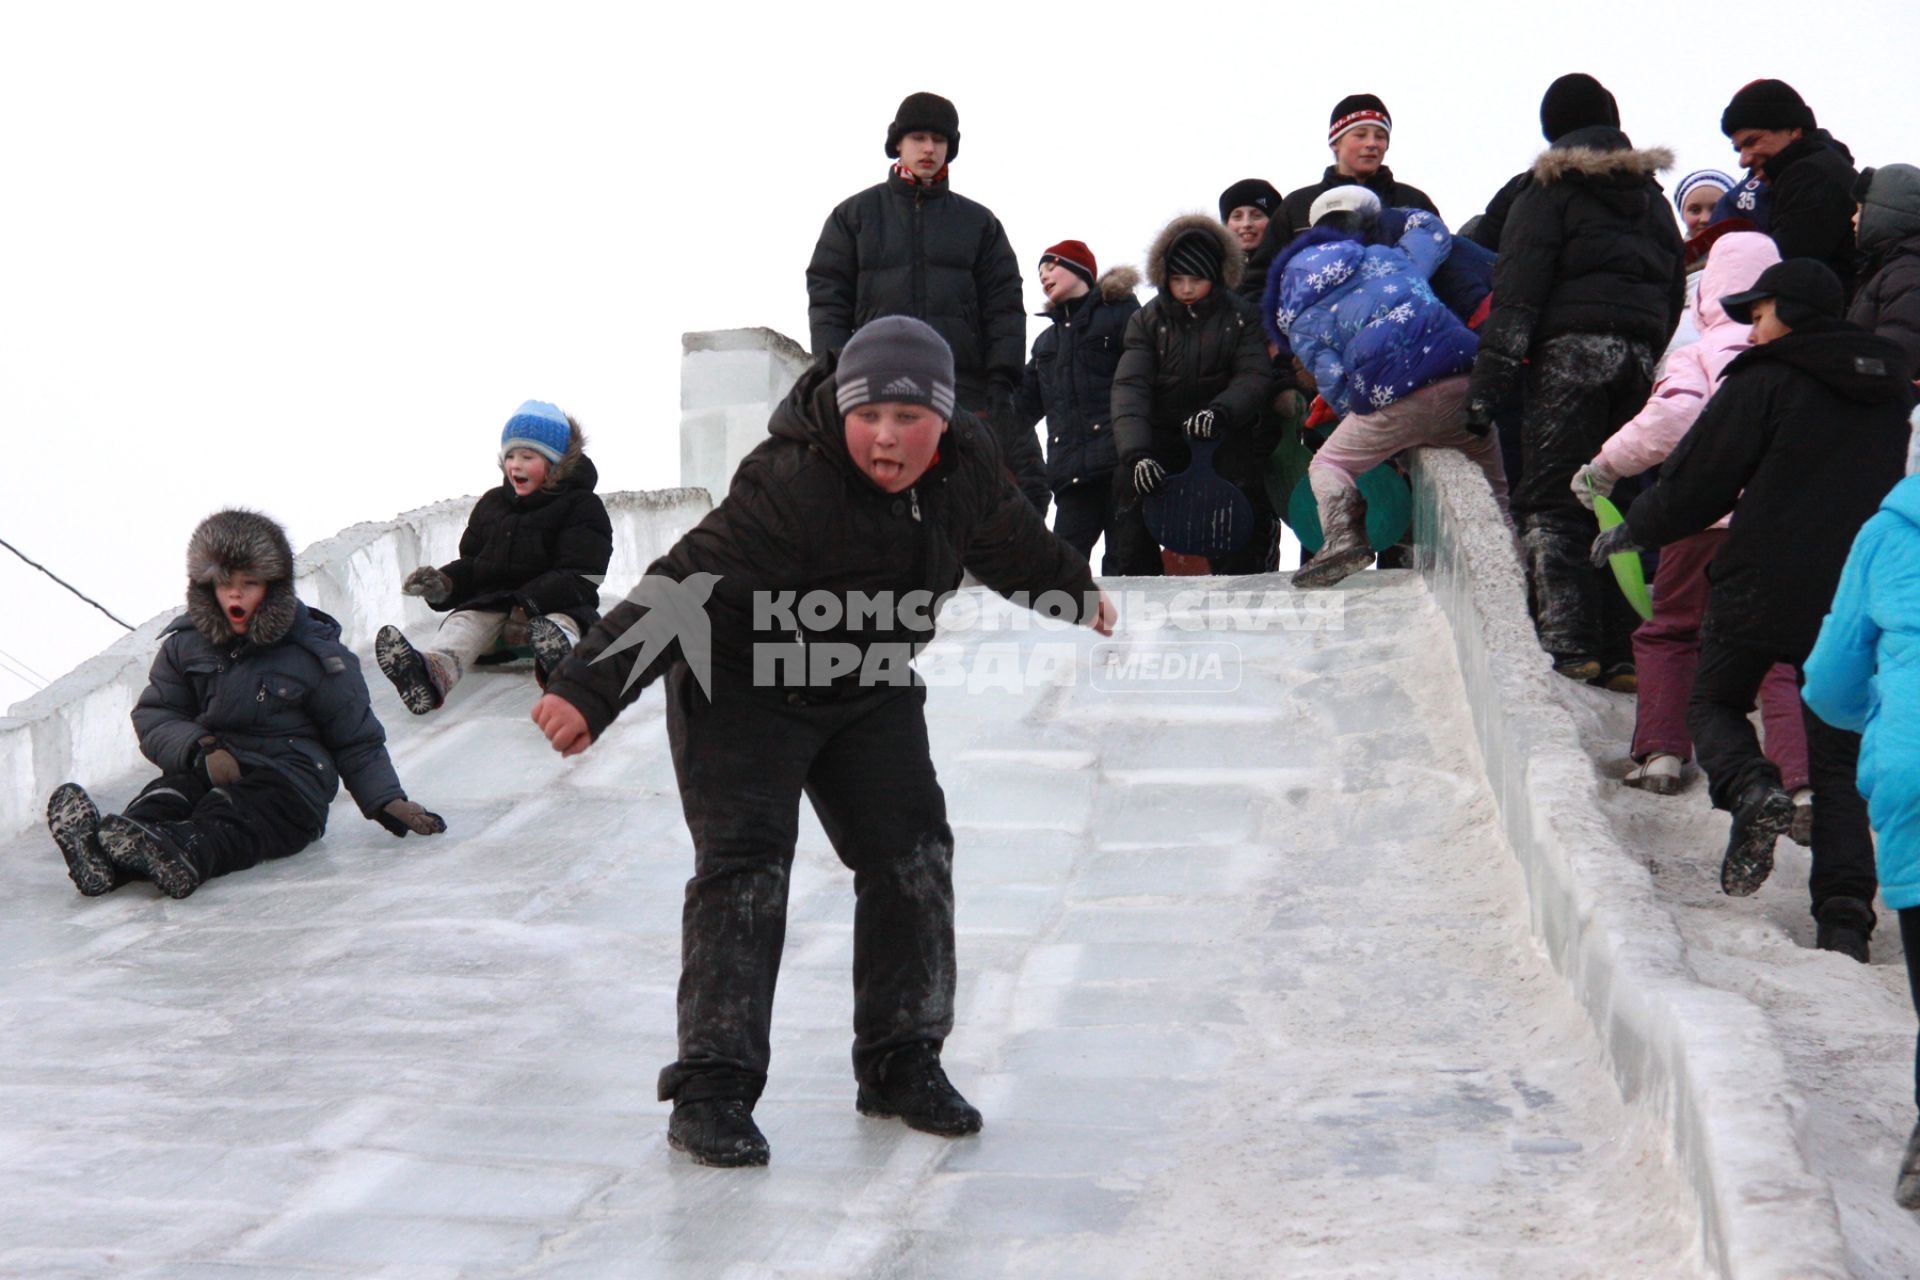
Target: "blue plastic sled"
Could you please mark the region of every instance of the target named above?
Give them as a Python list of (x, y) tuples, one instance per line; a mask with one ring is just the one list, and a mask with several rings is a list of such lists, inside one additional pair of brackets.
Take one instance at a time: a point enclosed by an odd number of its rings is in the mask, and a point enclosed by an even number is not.
[(1144, 497), (1141, 512), (1150, 531), (1162, 547), (1175, 553), (1213, 558), (1223, 556), (1244, 547), (1254, 534), (1254, 514), (1250, 503), (1236, 486), (1220, 477), (1214, 469), (1212, 460), (1219, 440), (1187, 440), (1192, 456), (1189, 468), (1167, 479), (1160, 492)]

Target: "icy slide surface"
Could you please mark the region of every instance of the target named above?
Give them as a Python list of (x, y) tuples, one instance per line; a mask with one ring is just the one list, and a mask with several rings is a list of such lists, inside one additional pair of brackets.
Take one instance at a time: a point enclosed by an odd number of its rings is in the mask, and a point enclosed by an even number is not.
[[(669, 1154), (653, 1076), (672, 1055), (679, 897), (691, 863), (654, 690), (581, 760), (558, 760), (527, 721), (529, 677), (477, 674), (430, 720), (410, 718), (383, 684), (374, 692), (408, 790), (451, 822), (445, 838), (394, 840), (341, 802), (321, 845), (171, 902), (138, 885), (93, 902), (73, 894), (51, 841), (29, 833), (0, 857), (0, 1275), (239, 1276), (275, 1275), (808, 1277), (1415, 1276), (1696, 1276), (1699, 1228), (1656, 1119), (1621, 1102), (1588, 1021), (1532, 941), (1519, 869), (1494, 820), (1443, 618), (1416, 577), (1375, 572), (1347, 583), (1339, 626), (1201, 635), (1155, 630), (1120, 637), (1147, 652), (1200, 639), (1231, 641), (1243, 662), (1238, 693), (1118, 692), (1091, 687), (1092, 635), (971, 629), (941, 642), (976, 663), (984, 646), (1074, 645), (1080, 662), (1071, 685), (931, 693), (932, 735), (956, 830), (961, 986), (949, 1071), (988, 1117), (981, 1137), (952, 1143), (856, 1115), (848, 1064), (851, 883), (808, 814), (795, 870), (770, 1085), (757, 1113), (774, 1149), (769, 1170), (712, 1172)], [(138, 781), (89, 779), (104, 807), (125, 802)], [(1187, 580), (1139, 585), (1164, 602)], [(1273, 578), (1222, 584), (1283, 591)]]

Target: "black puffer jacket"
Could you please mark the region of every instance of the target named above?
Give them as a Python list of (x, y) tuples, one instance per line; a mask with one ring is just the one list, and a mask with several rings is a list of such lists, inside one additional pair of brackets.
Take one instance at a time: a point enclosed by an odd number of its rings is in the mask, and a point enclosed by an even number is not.
[(1905, 371), (1909, 379), (1920, 378), (1920, 170), (1908, 165), (1889, 165), (1877, 171), (1859, 211), (1858, 246), (1866, 261), (1864, 280), (1849, 313), (1849, 321), (1899, 343), (1908, 356)]
[(1486, 249), (1497, 253), (1505, 226), (1520, 192), (1532, 183), (1532, 170), (1527, 170), (1515, 175), (1497, 191), (1473, 226), (1469, 238)]
[(1684, 251), (1674, 217), (1654, 174), (1671, 166), (1672, 154), (1662, 149), (1635, 151), (1624, 133), (1604, 125), (1570, 131), (1540, 156), (1514, 201), (1500, 239), (1489, 315), (1479, 331), (1480, 348), (1473, 372), (1472, 400), (1499, 405), (1517, 385), (1528, 354), (1546, 340), (1574, 333), (1619, 335), (1663, 351), (1676, 326), (1686, 301)]
[(1767, 228), (1784, 258), (1809, 257), (1821, 260), (1835, 271), (1851, 298), (1856, 285), (1857, 265), (1852, 220), (1855, 209), (1852, 190), (1856, 175), (1849, 150), (1824, 130), (1815, 128), (1762, 164), (1767, 181)]
[[(1085, 559), (1051, 533), (1005, 473), (990, 431), (964, 412), (953, 419), (933, 465), (915, 486), (896, 495), (883, 491), (858, 470), (846, 448), (843, 416), (835, 405), (832, 359), (810, 369), (772, 416), (768, 439), (742, 459), (726, 498), (646, 572), (703, 593), (715, 686), (800, 704), (859, 695), (856, 675), (825, 688), (791, 681), (793, 665), (765, 663), (773, 679), (755, 679), (755, 659), (797, 653), (828, 642), (860, 648), (920, 646), (932, 638), (932, 616), (968, 569), (997, 592), (1064, 592), (1064, 619), (1081, 619), (1095, 589)], [(639, 644), (655, 600), (643, 582), (641, 590), (606, 615), (548, 682), (547, 690), (579, 708), (595, 738), (644, 687), (684, 657), (678, 629), (669, 644)], [(846, 601), (856, 592), (914, 606), (911, 620), (889, 611), (883, 623), (809, 625), (803, 603), (815, 591)], [(596, 663), (592, 660), (624, 636), (629, 646)], [(795, 610), (792, 627), (776, 606)]]
[(1237, 291), (1258, 306), (1262, 298), (1273, 259), (1299, 235), (1310, 227), (1310, 213), (1313, 201), (1335, 186), (1359, 185), (1371, 190), (1380, 198), (1383, 208), (1410, 208), (1439, 213), (1429, 196), (1418, 188), (1395, 179), (1390, 168), (1384, 165), (1372, 175), (1362, 178), (1339, 175), (1335, 166), (1327, 166), (1320, 182), (1295, 190), (1287, 195), (1249, 258), (1245, 279)]
[(1717, 636), (1800, 662), (1811, 649), (1857, 532), (1903, 475), (1914, 392), (1899, 367), (1905, 355), (1896, 343), (1839, 321), (1817, 321), (1777, 340), (1747, 350), (1728, 365), (1719, 388), (1665, 465), (1658, 483), (1631, 503), (1626, 519), (1638, 545), (1654, 548), (1701, 531), (1732, 511), (1729, 537), (1711, 564), (1706, 630)]
[(1050, 305), (1044, 313), (1052, 326), (1035, 340), (1018, 398), (1019, 423), (1026, 430), (1043, 417), (1047, 420), (1046, 466), (1049, 484), (1055, 492), (1107, 480), (1118, 461), (1112, 426), (1112, 382), (1119, 363), (1127, 323), (1141, 307), (1134, 293), (1140, 274), (1128, 266), (1106, 272), (1093, 290), (1059, 307)]
[(833, 210), (823, 226), (807, 271), (811, 344), (815, 356), (839, 351), (857, 329), (876, 316), (907, 315), (927, 322), (948, 342), (954, 357), (961, 403), (970, 408), (983, 407), (989, 382), (997, 380), (1010, 389), (1019, 383), (1024, 362), (1026, 323), (1019, 266), (1002, 225), (989, 208), (951, 191), (945, 178), (923, 186), (908, 181), (896, 170), (882, 183), (855, 194)]
[(440, 568), (454, 583), (450, 598), (432, 607), (439, 611), (470, 609), (506, 611), (518, 607), (530, 614), (564, 614), (576, 620), (583, 632), (598, 619), (599, 580), (606, 575), (612, 551), (611, 523), (604, 505), (595, 493), (597, 469), (581, 450), (585, 440), (576, 426), (566, 454), (553, 470), (546, 486), (520, 498), (506, 480), (478, 500), (459, 543), (460, 558)]
[[(1113, 428), (1121, 465), (1130, 468), (1137, 459), (1151, 455), (1170, 472), (1184, 471), (1190, 459), (1182, 424), (1196, 411), (1211, 408), (1222, 443), (1213, 460), (1222, 477), (1241, 483), (1251, 483), (1278, 441), (1266, 409), (1274, 379), (1257, 307), (1235, 292), (1246, 265), (1238, 240), (1220, 223), (1202, 214), (1177, 218), (1162, 231), (1148, 253), (1148, 280), (1161, 292), (1130, 319), (1113, 385)], [(1192, 307), (1178, 304), (1168, 292), (1167, 252), (1180, 236), (1197, 228), (1216, 234), (1223, 252), (1223, 282)]]
[(262, 609), (247, 637), (232, 637), (208, 587), (204, 606), (190, 594), (188, 611), (165, 630), (145, 688), (131, 715), (142, 753), (166, 774), (190, 772), (200, 739), (210, 734), (247, 770), (266, 767), (286, 777), (312, 806), (321, 827), (343, 780), (363, 814), (371, 818), (389, 803), (405, 797), (386, 750), (384, 730), (374, 713), (356, 655), (339, 642), (340, 626), (330, 617), (291, 598), (283, 621)]

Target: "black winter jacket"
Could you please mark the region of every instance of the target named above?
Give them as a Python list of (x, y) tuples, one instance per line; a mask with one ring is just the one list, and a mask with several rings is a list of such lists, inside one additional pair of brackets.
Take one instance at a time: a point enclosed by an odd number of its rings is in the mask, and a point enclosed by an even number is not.
[(1664, 350), (1687, 301), (1684, 250), (1672, 212), (1653, 174), (1672, 165), (1671, 152), (1634, 150), (1624, 133), (1603, 125), (1569, 132), (1541, 155), (1514, 201), (1500, 240), (1489, 316), (1480, 329), (1471, 399), (1498, 405), (1518, 386), (1523, 362), (1543, 341), (1573, 333), (1619, 335)]
[(1141, 309), (1134, 292), (1140, 278), (1138, 272), (1125, 267), (1105, 272), (1094, 289), (1060, 307), (1050, 306), (1043, 314), (1053, 323), (1035, 340), (1018, 398), (1019, 422), (1026, 431), (1043, 416), (1047, 422), (1046, 474), (1051, 488), (1058, 493), (1079, 485), (1105, 482), (1118, 462), (1112, 427), (1112, 383), (1119, 361), (1128, 320)]
[(1906, 376), (1920, 379), (1920, 172), (1908, 166), (1889, 166), (1878, 171), (1860, 208), (1857, 242), (1866, 262), (1862, 284), (1847, 318), (1852, 322), (1898, 342), (1907, 353)]
[[(250, 636), (210, 641), (202, 628), (209, 620), (184, 614), (165, 629), (149, 680), (131, 715), (142, 753), (166, 774), (188, 773), (195, 765), (200, 739), (213, 734), (245, 770), (267, 768), (285, 776), (311, 805), (323, 831), (327, 810), (343, 780), (363, 814), (371, 818), (391, 802), (405, 797), (385, 747), (384, 729), (374, 714), (357, 657), (339, 641), (340, 627), (333, 618), (294, 599), (290, 623), (279, 637), (263, 644), (258, 623)], [(216, 608), (210, 626), (222, 625)]]
[(1418, 188), (1395, 180), (1390, 167), (1384, 166), (1365, 179), (1339, 175), (1335, 166), (1327, 166), (1320, 182), (1295, 190), (1286, 196), (1251, 255), (1245, 278), (1237, 291), (1257, 305), (1261, 302), (1273, 259), (1301, 233), (1309, 228), (1311, 205), (1320, 195), (1336, 186), (1362, 185), (1380, 197), (1383, 208), (1408, 208), (1424, 210), (1438, 215), (1439, 211), (1428, 195)]
[(1710, 589), (1705, 630), (1723, 640), (1775, 653), (1783, 660), (1802, 661), (1811, 649), (1857, 532), (1903, 475), (1914, 392), (1898, 368), (1904, 356), (1897, 344), (1840, 321), (1819, 321), (1772, 342), (1751, 348), (1729, 364), (1718, 389), (1668, 460), (1656, 485), (1633, 502), (1626, 519), (1637, 544), (1654, 548), (1701, 531), (1732, 511), (1729, 536), (1709, 568)]
[(610, 564), (612, 545), (611, 519), (596, 493), (597, 470), (580, 449), (582, 439), (576, 428), (569, 450), (553, 471), (548, 486), (520, 498), (506, 480), (478, 500), (459, 543), (460, 558), (440, 568), (454, 583), (450, 597), (432, 608), (444, 612), (459, 609), (506, 611), (518, 607), (530, 614), (564, 614), (576, 620), (583, 633), (598, 619), (599, 586)]
[[(860, 695), (857, 674), (825, 688), (793, 680), (794, 665), (764, 662), (772, 653), (801, 656), (828, 644), (884, 653), (932, 640), (932, 619), (941, 601), (960, 585), (963, 568), (1002, 594), (1064, 592), (1062, 617), (1070, 621), (1089, 617), (1094, 587), (1086, 561), (1051, 532), (1006, 475), (990, 431), (970, 414), (954, 417), (929, 471), (910, 490), (889, 495), (857, 469), (846, 447), (843, 419), (834, 402), (833, 360), (809, 369), (771, 418), (769, 439), (741, 460), (727, 497), (646, 572), (711, 594), (705, 600), (715, 689), (775, 698), (797, 705)], [(638, 644), (653, 606), (645, 584), (607, 615), (549, 680), (547, 690), (578, 707), (596, 739), (645, 686), (685, 657), (677, 631), (670, 644)], [(878, 624), (864, 617), (858, 627), (810, 617), (801, 603), (815, 591), (846, 601), (855, 593), (908, 603), (916, 617), (902, 620), (896, 607)], [(756, 658), (773, 679), (755, 679)], [(629, 647), (609, 651), (624, 636)]]
[(1525, 170), (1510, 179), (1493, 196), (1471, 231), (1469, 238), (1482, 247), (1497, 253), (1506, 222), (1519, 195), (1532, 181), (1532, 170)]
[(1856, 175), (1850, 152), (1823, 129), (1814, 129), (1762, 164), (1767, 181), (1767, 229), (1784, 258), (1809, 257), (1821, 260), (1835, 271), (1851, 298), (1856, 285), (1857, 265), (1852, 221), (1855, 208), (1852, 191)]
[[(1171, 473), (1186, 469), (1190, 457), (1182, 425), (1196, 410), (1213, 409), (1221, 442), (1213, 463), (1224, 479), (1251, 484), (1278, 442), (1272, 414), (1266, 412), (1274, 378), (1258, 308), (1235, 292), (1246, 263), (1237, 239), (1215, 220), (1198, 214), (1175, 219), (1162, 231), (1149, 251), (1147, 274), (1160, 293), (1129, 320), (1113, 385), (1112, 410), (1114, 436), (1122, 467), (1130, 468), (1141, 457), (1153, 456)], [(1191, 307), (1178, 304), (1168, 292), (1167, 252), (1180, 236), (1197, 227), (1215, 234), (1222, 245), (1224, 282)]]

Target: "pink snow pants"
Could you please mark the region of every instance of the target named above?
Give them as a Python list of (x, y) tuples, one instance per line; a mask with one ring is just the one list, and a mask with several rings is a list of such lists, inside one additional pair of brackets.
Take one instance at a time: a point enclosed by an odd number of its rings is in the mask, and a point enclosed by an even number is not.
[[(1692, 747), (1685, 717), (1694, 682), (1700, 644), (1700, 630), (1708, 598), (1707, 567), (1729, 534), (1726, 528), (1714, 528), (1662, 547), (1652, 589), (1653, 617), (1634, 630), (1632, 642), (1639, 683), (1632, 756), (1637, 762), (1656, 752), (1691, 759)], [(1809, 759), (1796, 674), (1792, 665), (1776, 664), (1763, 682), (1758, 697), (1763, 723), (1765, 753), (1781, 771), (1783, 785), (1789, 792), (1809, 784)]]
[(1359, 476), (1405, 449), (1422, 446), (1457, 448), (1482, 469), (1504, 516), (1508, 508), (1508, 490), (1498, 440), (1493, 430), (1477, 437), (1463, 426), (1470, 377), (1461, 375), (1430, 384), (1370, 414), (1354, 414), (1343, 419), (1309, 463), (1308, 482), (1323, 513), (1330, 499), (1356, 487)]

